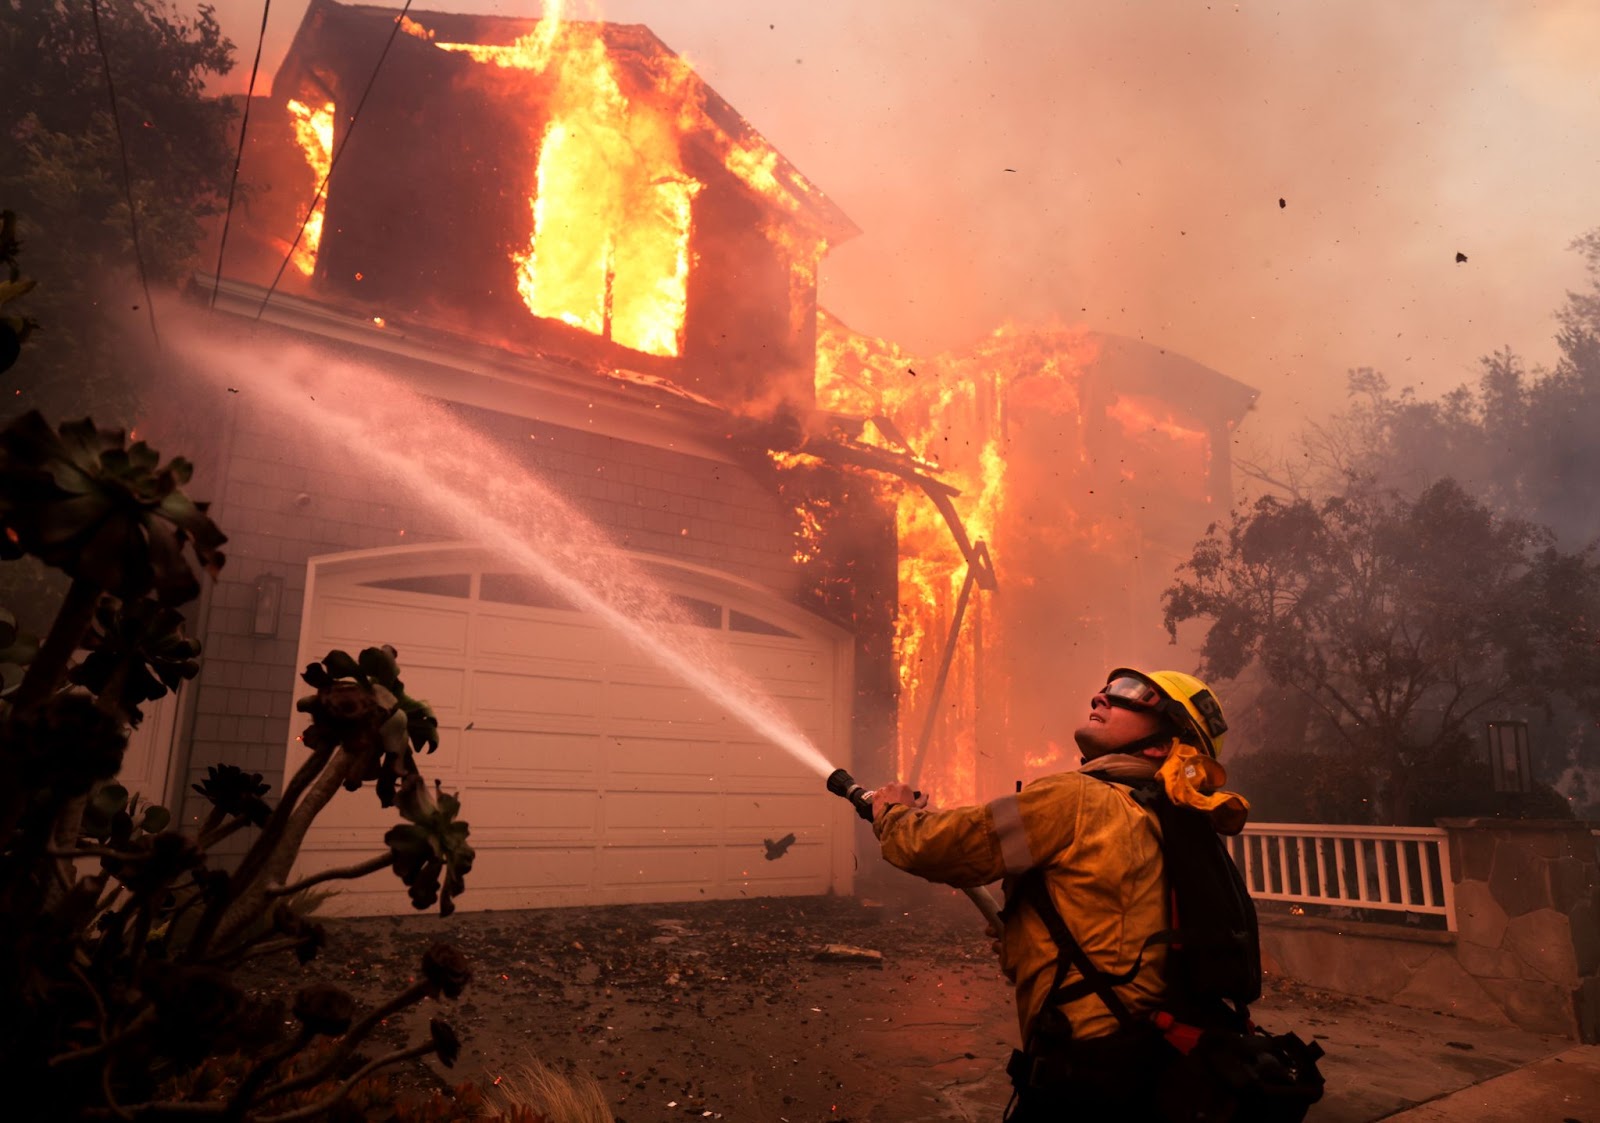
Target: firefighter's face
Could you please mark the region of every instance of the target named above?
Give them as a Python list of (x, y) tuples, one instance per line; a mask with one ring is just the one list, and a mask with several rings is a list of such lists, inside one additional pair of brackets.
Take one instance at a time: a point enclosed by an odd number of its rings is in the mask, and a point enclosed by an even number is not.
[(1093, 696), (1086, 722), (1075, 731), (1074, 738), (1082, 754), (1088, 759), (1117, 751), (1127, 745), (1158, 732), (1161, 718), (1152, 710), (1133, 706), (1122, 699), (1112, 699), (1102, 692)]

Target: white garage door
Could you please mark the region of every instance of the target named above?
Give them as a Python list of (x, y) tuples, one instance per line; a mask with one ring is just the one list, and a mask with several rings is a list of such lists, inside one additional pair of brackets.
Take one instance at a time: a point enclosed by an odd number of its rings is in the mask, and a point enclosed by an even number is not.
[[(497, 568), (475, 548), (448, 547), (390, 550), (312, 560), (302, 629), (301, 665), (339, 647), (352, 653), (384, 642), (396, 647), (408, 692), (431, 703), (440, 721), (441, 748), (419, 760), (426, 779), (459, 793), (477, 855), (462, 910), (848, 892), (853, 864), (848, 807), (824, 791), (820, 778), (642, 656), (611, 630), (565, 605), (541, 584)], [(658, 566), (656, 570), (702, 629), (714, 630), (747, 674), (761, 683), (830, 760), (847, 767), (851, 649), (843, 633), (761, 592), (712, 575)], [(399, 820), (370, 790), (338, 795), (308, 834), (297, 869), (299, 876), (379, 852), (382, 832)], [(323, 911), (362, 914), (410, 910), (399, 880), (386, 871), (347, 886)], [(780, 858), (767, 860), (764, 840), (796, 839)], [(291, 741), (285, 772), (293, 772), (305, 750)]]

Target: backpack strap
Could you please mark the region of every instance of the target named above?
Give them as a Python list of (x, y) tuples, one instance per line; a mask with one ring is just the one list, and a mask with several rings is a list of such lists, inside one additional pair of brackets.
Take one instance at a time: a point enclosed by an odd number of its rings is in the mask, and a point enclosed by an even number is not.
[[(1170, 941), (1172, 934), (1170, 930), (1155, 933), (1147, 939), (1132, 967), (1124, 973), (1108, 974), (1094, 965), (1070, 931), (1051, 898), (1042, 869), (1036, 867), (1018, 879), (1015, 886), (1043, 921), (1060, 951), (1054, 983), (1041, 1009), (1048, 1009), (1095, 993), (1123, 1028), (1131, 1029), (1139, 1024), (1113, 987), (1130, 982), (1140, 971), (1145, 953), (1153, 944)], [(1069, 963), (1080, 971), (1081, 979), (1069, 987), (1062, 985)]]

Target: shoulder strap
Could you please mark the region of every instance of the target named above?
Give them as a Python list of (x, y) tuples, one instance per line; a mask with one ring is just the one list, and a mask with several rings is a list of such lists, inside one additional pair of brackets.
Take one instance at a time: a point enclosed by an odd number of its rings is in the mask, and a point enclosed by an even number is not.
[[(1141, 968), (1144, 951), (1153, 944), (1169, 938), (1170, 932), (1155, 933), (1146, 943), (1134, 965), (1126, 972), (1114, 976), (1103, 972), (1095, 966), (1076, 940), (1051, 899), (1042, 868), (1034, 868), (1018, 880), (1017, 887), (1043, 921), (1062, 954), (1058, 957), (1056, 977), (1042, 1008), (1047, 1008), (1074, 1000), (1088, 993), (1096, 993), (1123, 1028), (1133, 1028), (1137, 1023), (1113, 987), (1132, 981)], [(1082, 980), (1070, 987), (1063, 987), (1062, 982), (1069, 962), (1081, 972)]]

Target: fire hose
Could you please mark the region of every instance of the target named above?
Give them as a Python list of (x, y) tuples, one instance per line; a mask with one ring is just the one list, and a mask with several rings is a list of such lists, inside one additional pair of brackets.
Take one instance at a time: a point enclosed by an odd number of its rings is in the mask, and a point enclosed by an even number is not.
[[(870, 823), (873, 819), (871, 799), (874, 793), (863, 788), (846, 770), (841, 768), (833, 771), (828, 777), (826, 783), (828, 791), (850, 802), (860, 817)], [(963, 888), (962, 891), (982, 913), (988, 923), (998, 932), (1003, 929), (999, 905), (986, 888), (981, 887)]]

